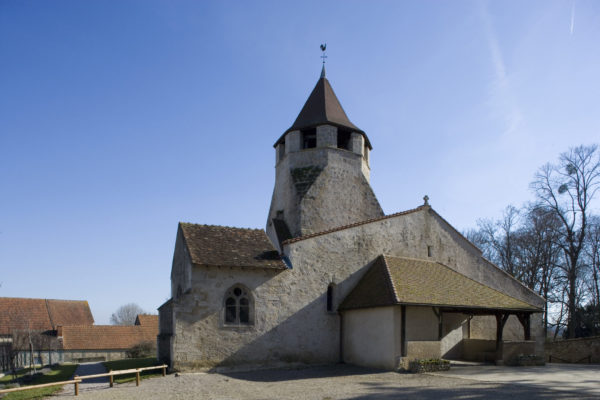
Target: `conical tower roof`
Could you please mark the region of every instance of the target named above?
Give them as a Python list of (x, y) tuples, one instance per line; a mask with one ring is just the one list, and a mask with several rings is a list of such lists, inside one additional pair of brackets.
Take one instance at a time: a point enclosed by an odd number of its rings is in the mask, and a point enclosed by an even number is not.
[(363, 135), (367, 146), (371, 149), (372, 147), (366, 134), (349, 120), (330, 84), (325, 75), (324, 65), (321, 76), (292, 126), (278, 139), (274, 146), (281, 142), (286, 134), (291, 131), (307, 129), (326, 124), (348, 129), (359, 133)]

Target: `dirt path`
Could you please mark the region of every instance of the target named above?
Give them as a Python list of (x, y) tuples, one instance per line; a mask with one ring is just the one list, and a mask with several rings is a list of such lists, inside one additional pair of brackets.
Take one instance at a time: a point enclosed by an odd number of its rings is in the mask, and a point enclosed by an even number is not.
[[(423, 374), (405, 374), (380, 371), (343, 365), (291, 370), (272, 370), (241, 373), (219, 374), (194, 373), (168, 376), (142, 380), (140, 387), (136, 387), (134, 382), (117, 385), (109, 389), (108, 384), (89, 390), (81, 391), (78, 398), (110, 400), (123, 399), (170, 399), (185, 400), (190, 399), (229, 400), (233, 399), (268, 400), (306, 399), (311, 400), (337, 400), (341, 399), (370, 400), (413, 399), (419, 400), (462, 399), (500, 399), (521, 400), (552, 399), (598, 399), (597, 395), (583, 390), (570, 391), (509, 382), (485, 382), (449, 376), (438, 376)], [(73, 388), (70, 384), (60, 396), (66, 397), (73, 396)]]

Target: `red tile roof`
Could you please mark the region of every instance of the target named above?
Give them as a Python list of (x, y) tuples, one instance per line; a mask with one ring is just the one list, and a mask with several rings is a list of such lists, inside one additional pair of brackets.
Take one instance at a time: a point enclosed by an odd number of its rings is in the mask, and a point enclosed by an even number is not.
[(277, 251), (273, 246), (263, 229), (248, 229), (209, 225), (202, 225), (186, 223), (180, 223), (180, 228), (191, 257), (192, 263), (196, 265), (215, 266), (232, 266), (282, 269), (286, 268)]
[(158, 326), (159, 317), (158, 315), (146, 314), (138, 314), (136, 318), (135, 325), (150, 326), (154, 326), (154, 325)]
[(0, 297), (0, 334), (5, 335), (9, 335), (14, 329), (30, 329), (40, 331), (55, 330), (57, 325), (63, 324), (78, 325), (91, 325), (94, 321), (87, 301), (59, 300), (43, 299), (21, 298), (14, 298)]
[(125, 326), (103, 325), (77, 326), (66, 326), (60, 327), (60, 333), (62, 333), (62, 342), (64, 350), (124, 350), (142, 342), (155, 342), (158, 334), (158, 319), (156, 318), (156, 323), (151, 325), (139, 325)]

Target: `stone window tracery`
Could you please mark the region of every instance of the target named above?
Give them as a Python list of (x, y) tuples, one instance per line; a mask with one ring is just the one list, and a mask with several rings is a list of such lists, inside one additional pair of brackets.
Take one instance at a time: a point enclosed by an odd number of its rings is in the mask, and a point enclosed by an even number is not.
[(253, 325), (253, 304), (250, 291), (242, 285), (235, 285), (226, 292), (224, 306), (224, 323), (227, 325)]

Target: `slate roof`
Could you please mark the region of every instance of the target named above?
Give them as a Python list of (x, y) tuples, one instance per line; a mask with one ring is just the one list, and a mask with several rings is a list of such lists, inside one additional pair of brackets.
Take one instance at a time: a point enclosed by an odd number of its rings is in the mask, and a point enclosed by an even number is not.
[(180, 223), (180, 227), (193, 264), (207, 266), (231, 266), (279, 269), (286, 269), (285, 265), (264, 231), (260, 229), (248, 229), (209, 225), (202, 225), (186, 223)]
[(354, 288), (344, 300), (340, 306), (340, 310), (403, 304), (408, 305), (427, 305), (454, 308), (523, 311), (539, 312), (541, 309), (503, 293), (471, 279), (438, 262), (416, 259), (385, 256), (381, 255), (373, 264)]
[(156, 318), (155, 323), (148, 325), (119, 326), (107, 325), (67, 326), (59, 327), (58, 336), (62, 336), (62, 346), (64, 350), (122, 350), (127, 349), (141, 342), (155, 342), (158, 334), (158, 318)]
[(281, 142), (286, 134), (291, 131), (313, 128), (319, 125), (327, 124), (348, 129), (362, 134), (368, 147), (372, 149), (370, 142), (366, 134), (349, 120), (330, 84), (326, 77), (322, 75), (307, 100), (292, 126), (278, 139), (274, 146)]
[(9, 335), (15, 329), (27, 329), (28, 327), (33, 330), (40, 331), (55, 330), (58, 325), (92, 325), (94, 321), (89, 305), (87, 301), (20, 298), (14, 298), (0, 297), (0, 334), (5, 335)]

